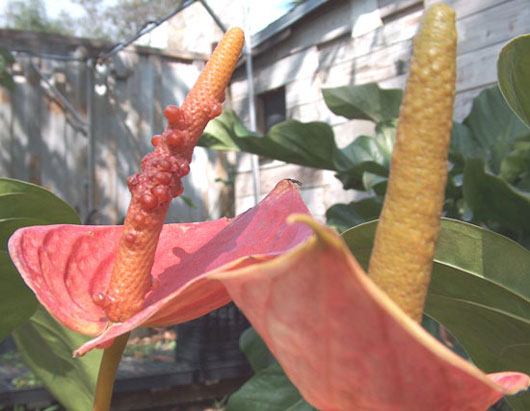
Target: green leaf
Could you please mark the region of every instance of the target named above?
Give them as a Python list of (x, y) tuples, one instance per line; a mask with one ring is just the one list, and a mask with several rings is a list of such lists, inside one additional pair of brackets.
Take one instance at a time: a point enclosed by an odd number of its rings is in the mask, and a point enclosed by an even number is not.
[(330, 207), (326, 212), (326, 219), (327, 225), (335, 227), (339, 232), (343, 232), (356, 225), (378, 218), (382, 208), (382, 197), (371, 197), (347, 204), (336, 204)]
[(0, 209), (0, 220), (2, 223), (6, 220), (21, 218), (29, 218), (42, 221), (42, 224), (53, 224), (57, 223), (74, 224), (78, 224), (81, 222), (74, 209), (61, 199), (49, 191), (39, 186), (18, 180), (5, 178), (0, 178), (0, 199), (2, 206)]
[(243, 332), (240, 338), (240, 347), (250, 364), (254, 372), (260, 371), (277, 362), (263, 341), (252, 327), (250, 327)]
[(386, 190), (386, 183), (389, 171), (393, 148), (395, 142), (397, 122), (396, 120), (390, 120), (376, 124), (376, 133), (375, 137), (365, 136), (360, 136), (347, 146), (341, 150), (350, 165), (348, 169), (339, 171), (336, 176), (342, 183), (345, 189), (354, 189), (367, 191), (369, 192), (373, 190), (377, 195), (383, 195)]
[(38, 304), (33, 294), (26, 286), (11, 262), (7, 250), (7, 242), (12, 233), (18, 228), (31, 225), (41, 225), (61, 223), (80, 224), (79, 218), (76, 213), (68, 204), (48, 191), (38, 186), (13, 179), (0, 179), (0, 239), (3, 248), (0, 252), (0, 339), (11, 332), (24, 359), (33, 371), (43, 382), (47, 388), (67, 409), (76, 410), (92, 409), (93, 395), (101, 354), (98, 350), (80, 359), (72, 359), (72, 352), (90, 338), (69, 331), (59, 324)]
[(251, 378), (237, 391), (231, 395), (227, 404), (226, 411), (246, 411), (250, 410), (257, 411), (311, 411), (315, 409), (303, 400), (295, 386), (289, 380), (278, 363), (275, 363), (260, 371)]
[(36, 310), (38, 303), (32, 292), (25, 285), (14, 266), (12, 264), (7, 251), (2, 250), (0, 253), (0, 341), (4, 339), (9, 333), (21, 324), (27, 321)]
[[(512, 371), (530, 372), (529, 342), (530, 324), (530, 252), (511, 240), (488, 230), (456, 220), (443, 219), (435, 257), (431, 283), (426, 306), (426, 313), (449, 329), (464, 348), (476, 365), (485, 372)], [(356, 227), (344, 233), (343, 237), (357, 259), (366, 269), (372, 248), (377, 222), (370, 222)], [(508, 401), (519, 410), (530, 409), (530, 392), (514, 397), (508, 397)]]
[(511, 184), (517, 185), (530, 174), (530, 142), (518, 142), (514, 144), (513, 151), (508, 154), (501, 162), (499, 176)]
[(449, 152), (450, 160), (455, 164), (462, 167), (466, 158), (488, 158), (487, 152), (475, 139), (471, 129), (464, 124), (463, 123), (453, 122), (452, 132)]
[(464, 123), (472, 133), (474, 142), (477, 146), (476, 150), (471, 151), (467, 154), (462, 152), (466, 157), (476, 158), (476, 154), (482, 152), (493, 172), (499, 174), (501, 160), (513, 150), (513, 144), (518, 141), (526, 140), (530, 139), (530, 131), (516, 116), (506, 103), (502, 96), (498, 87), (493, 87), (482, 91), (474, 100), (472, 109), (469, 115), (465, 120)]
[(12, 264), (7, 251), (7, 242), (12, 233), (17, 229), (24, 226), (63, 223), (79, 224), (79, 218), (73, 209), (66, 203), (48, 191), (36, 185), (12, 179), (0, 178), (0, 242), (1, 246), (0, 255), (0, 340), (25, 321), (31, 316), (37, 307), (37, 302), (32, 292), (28, 289)]
[(463, 188), (465, 201), (467, 202), (473, 211), (475, 217), (484, 221), (493, 227), (497, 226), (506, 227), (514, 233), (520, 235), (530, 230), (530, 193), (525, 192), (514, 187), (501, 178), (487, 171), (486, 172), (484, 161), (480, 159), (468, 160), (465, 167)]
[(94, 350), (83, 357), (73, 359), (72, 352), (90, 338), (69, 330), (58, 323), (47, 313), (43, 307), (39, 307), (30, 320), (14, 331), (13, 335), (19, 351), (27, 363), (49, 391), (67, 410), (82, 411), (92, 409), (97, 375), (102, 354), (102, 350)]
[(382, 89), (375, 83), (367, 83), (369, 84), (322, 89), (323, 96), (326, 103), (330, 110), (334, 113), (350, 119), (362, 119), (377, 122), (395, 119), (399, 116), (399, 108), (402, 98), (402, 90), (398, 89)]
[(231, 396), (227, 405), (227, 411), (247, 410), (280, 411), (311, 411), (315, 409), (306, 402), (300, 395), (298, 391), (285, 374), (283, 370), (256, 331), (251, 326), (241, 335), (240, 346), (256, 374)]
[[(395, 138), (398, 110), (401, 97), (401, 90), (380, 90), (376, 83), (359, 86), (328, 90), (328, 96), (350, 96), (341, 103), (344, 110), (347, 105), (353, 111), (358, 110), (353, 104), (359, 105), (370, 113), (370, 119), (377, 119), (376, 137), (360, 136), (344, 149), (339, 149), (335, 141), (333, 130), (328, 124), (321, 122), (302, 123), (291, 119), (276, 125), (264, 136), (248, 131), (234, 112), (229, 110), (224, 112), (217, 118), (210, 122), (200, 140), (199, 145), (217, 150), (228, 150), (245, 152), (304, 166), (337, 171), (337, 176), (342, 182), (345, 189), (353, 188), (369, 191), (377, 186), (384, 191)], [(364, 174), (369, 173), (383, 178), (376, 182)], [(370, 187), (364, 185), (369, 181)]]
[(504, 46), (499, 55), (497, 66), (499, 85), (501, 91), (509, 106), (526, 125), (530, 128), (530, 34), (524, 34), (513, 39)]
[(366, 171), (376, 175), (384, 176), (388, 175), (388, 167), (383, 166), (385, 159), (378, 146), (374, 137), (366, 136), (360, 136), (342, 150), (345, 156), (350, 161), (350, 166), (346, 169), (337, 172), (336, 176), (342, 183), (345, 189), (350, 189), (365, 190), (364, 182), (363, 178)]
[(199, 142), (199, 145), (217, 150), (230, 150), (251, 153), (266, 157), (304, 166), (334, 170), (348, 166), (347, 160), (335, 144), (332, 128), (328, 124), (321, 122), (302, 123), (294, 120), (289, 120), (273, 126), (267, 134), (262, 136), (247, 130), (233, 111), (226, 110), (217, 118), (209, 123)]

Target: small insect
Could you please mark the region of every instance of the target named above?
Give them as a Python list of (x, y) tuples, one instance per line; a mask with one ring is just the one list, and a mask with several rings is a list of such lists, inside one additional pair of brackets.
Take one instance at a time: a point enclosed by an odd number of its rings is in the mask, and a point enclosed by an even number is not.
[(298, 180), (290, 178), (287, 178), (288, 181), (299, 186), (300, 186), (304, 185)]

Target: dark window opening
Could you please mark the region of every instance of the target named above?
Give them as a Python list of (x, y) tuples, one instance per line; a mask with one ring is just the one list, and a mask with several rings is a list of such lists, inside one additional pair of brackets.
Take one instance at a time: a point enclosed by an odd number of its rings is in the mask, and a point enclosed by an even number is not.
[[(257, 95), (257, 131), (262, 134), (265, 134), (276, 124), (286, 120), (286, 110), (285, 87), (282, 87), (277, 89), (265, 92)], [(272, 162), (269, 158), (260, 157), (259, 161), (260, 165)]]

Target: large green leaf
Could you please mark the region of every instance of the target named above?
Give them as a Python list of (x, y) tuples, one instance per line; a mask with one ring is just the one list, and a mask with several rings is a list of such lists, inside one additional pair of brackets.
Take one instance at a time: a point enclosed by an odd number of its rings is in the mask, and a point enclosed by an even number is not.
[(365, 186), (366, 182), (374, 180), (366, 177), (365, 172), (383, 180), (376, 182), (385, 184), (395, 137), (396, 123), (402, 94), (401, 90), (384, 90), (374, 83), (357, 86), (349, 86), (324, 90), (324, 96), (332, 111), (350, 118), (368, 119), (376, 122), (376, 136), (359, 136), (347, 147), (339, 149), (335, 141), (333, 130), (328, 124), (321, 122), (302, 123), (291, 119), (273, 126), (267, 134), (261, 135), (248, 131), (233, 111), (227, 110), (217, 118), (210, 122), (200, 140), (199, 145), (218, 150), (226, 150), (246, 152), (299, 165), (337, 171), (337, 176), (342, 182), (345, 189), (353, 188), (371, 191), (373, 184), (369, 187)]
[(525, 187), (521, 184), (524, 179), (527, 179), (530, 174), (530, 141), (521, 141), (515, 143), (513, 146), (513, 151), (508, 154), (502, 161), (501, 163), (499, 176), (508, 182), (515, 185), (516, 187), (523, 188), (530, 192), (530, 187)]
[(395, 134), (396, 120), (390, 120), (377, 124), (375, 137), (365, 136), (360, 136), (345, 148), (339, 149), (335, 143), (333, 130), (328, 124), (321, 122), (302, 123), (291, 119), (273, 126), (267, 134), (262, 136), (247, 130), (233, 111), (228, 110), (209, 123), (199, 143), (200, 145), (217, 150), (227, 150), (245, 152), (304, 166), (337, 171), (337, 176), (342, 182), (345, 188), (365, 189), (364, 185), (364, 173), (369, 173), (386, 178), (388, 171)]
[(263, 341), (252, 327), (250, 327), (241, 334), (240, 341), (240, 347), (249, 362), (254, 372), (260, 371), (277, 362), (274, 357)]
[(346, 86), (334, 88), (327, 88), (322, 90), (324, 99), (327, 105), (332, 112), (338, 115), (351, 119), (363, 119), (378, 122), (395, 119), (399, 116), (399, 109), (402, 98), (402, 90), (398, 89), (382, 89), (375, 83), (369, 83), (367, 84), (352, 86)]
[[(495, 372), (504, 370), (530, 372), (529, 340), (530, 330), (530, 252), (518, 244), (500, 235), (476, 226), (456, 220), (443, 219), (436, 252), (431, 284), (426, 305), (426, 313), (445, 326), (458, 340), (478, 367), (487, 372)], [(370, 222), (353, 228), (342, 235), (360, 263), (366, 268), (372, 248), (377, 222)], [(517, 410), (530, 410), (530, 392), (519, 396), (507, 398)]]
[(482, 145), (478, 144), (474, 137), (472, 130), (463, 123), (453, 122), (452, 132), (450, 144), (449, 157), (454, 166), (463, 167), (466, 158), (488, 158), (487, 147), (483, 147)]
[(508, 104), (521, 120), (530, 128), (530, 34), (524, 34), (513, 39), (503, 47), (499, 55), (497, 66), (499, 85), (500, 89)]
[(478, 147), (474, 150), (467, 150), (461, 153), (467, 158), (476, 158), (477, 154), (482, 153), (494, 173), (498, 174), (502, 160), (513, 150), (513, 144), (518, 141), (530, 140), (530, 131), (517, 117), (506, 103), (497, 86), (484, 90), (474, 99), (472, 109), (468, 117), (465, 119), (464, 124), (468, 127), (472, 134), (473, 141)]
[(244, 332), (240, 339), (240, 346), (256, 374), (231, 396), (227, 405), (227, 411), (244, 411), (248, 410), (275, 411), (309, 411), (316, 410), (303, 399), (296, 388), (289, 380), (283, 370), (256, 331), (251, 327)]
[(12, 179), (0, 179), (0, 242), (2, 246), (0, 253), (0, 340), (11, 332), (23, 357), (32, 370), (43, 382), (47, 388), (67, 409), (76, 410), (92, 409), (93, 394), (101, 353), (96, 351), (81, 359), (72, 359), (72, 352), (89, 338), (71, 332), (55, 321), (37, 302), (32, 292), (28, 289), (12, 264), (7, 251), (7, 241), (14, 231), (23, 226), (65, 223), (70, 224), (80, 224), (79, 219), (75, 211), (65, 202), (50, 192), (36, 185)]
[(257, 411), (311, 411), (315, 409), (302, 398), (297, 389), (289, 380), (278, 363), (274, 363), (268, 367), (258, 372), (245, 383), (240, 389), (230, 396), (226, 409), (226, 411), (246, 411), (250, 410)]
[(58, 323), (40, 306), (30, 320), (19, 327), (13, 334), (17, 346), (24, 359), (45, 386), (66, 409), (76, 411), (92, 410), (97, 374), (103, 350), (94, 350), (83, 357), (73, 359), (72, 352), (90, 338), (69, 330)]
[(330, 226), (335, 227), (338, 231), (343, 232), (354, 226), (368, 221), (377, 219), (379, 217), (382, 207), (383, 202), (381, 197), (370, 197), (358, 201), (347, 204), (336, 204), (330, 207), (326, 212), (326, 223)]
[(264, 136), (248, 131), (233, 111), (226, 110), (217, 118), (209, 123), (199, 142), (199, 145), (218, 150), (226, 150), (247, 152), (270, 158), (310, 167), (334, 170), (343, 168), (348, 166), (348, 161), (336, 146), (332, 129), (328, 124), (321, 122), (304, 123), (294, 120), (289, 120), (276, 125)]
[(32, 292), (26, 287), (15, 268), (12, 264), (7, 251), (2, 250), (0, 253), (0, 341), (4, 339), (9, 333), (21, 324), (28, 320), (35, 311), (38, 305), (38, 303)]
[(507, 228), (516, 235), (521, 236), (530, 231), (530, 194), (511, 185), (501, 178), (487, 171), (483, 160), (479, 159), (475, 159), (466, 161), (464, 176), (464, 184), (463, 188), (465, 200), (473, 210), (474, 216), (494, 227), (498, 226)]
[(375, 137), (367, 136), (359, 136), (351, 143), (341, 150), (344, 155), (348, 160), (350, 167), (344, 170), (338, 170), (336, 177), (341, 181), (345, 189), (351, 189), (364, 190), (370, 192), (375, 186), (374, 179), (378, 180), (377, 183), (386, 182), (388, 176), (394, 142), (395, 144), (397, 120), (390, 120), (376, 124), (376, 133)]
[(7, 242), (12, 233), (17, 229), (24, 226), (63, 223), (79, 224), (79, 218), (73, 209), (65, 202), (48, 191), (36, 185), (12, 179), (0, 178), (0, 242), (1, 246), (0, 255), (0, 340), (29, 318), (37, 307), (36, 299), (26, 286), (12, 264), (7, 251)]

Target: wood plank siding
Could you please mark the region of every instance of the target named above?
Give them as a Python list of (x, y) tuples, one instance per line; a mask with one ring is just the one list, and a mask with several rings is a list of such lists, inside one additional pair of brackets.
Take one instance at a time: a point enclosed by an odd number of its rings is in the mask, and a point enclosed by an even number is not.
[[(333, 125), (338, 143), (343, 147), (356, 136), (372, 132), (370, 123), (363, 121), (350, 121), (332, 114), (323, 101), (321, 88), (375, 82), (386, 88), (403, 87), (406, 80), (413, 38), (419, 27), (424, 9), (434, 2), (433, 0), (333, 0), (321, 4), (280, 32), (260, 36), (268, 39), (255, 47), (254, 82), (257, 95), (284, 86), (288, 117), (304, 121), (324, 121)], [(473, 98), (483, 89), (496, 83), (496, 60), (501, 47), (511, 38), (530, 31), (530, 0), (447, 0), (457, 13), (457, 27), (459, 36), (457, 94), (454, 119), (461, 120), (468, 114)], [(299, 178), (304, 184), (302, 192), (309, 202), (309, 207), (316, 217), (324, 221), (324, 210), (338, 202), (348, 202), (363, 195), (350, 190), (345, 192), (332, 172), (309, 170), (273, 162), (261, 167), (260, 173), (262, 196), (271, 187), (270, 182), (286, 177)], [(247, 188), (250, 183), (250, 162), (243, 156), (239, 156), (236, 183), (236, 208), (239, 213), (252, 204), (252, 192)], [(243, 118), (249, 117), (245, 74), (242, 68), (236, 75), (232, 87), (233, 106)]]

